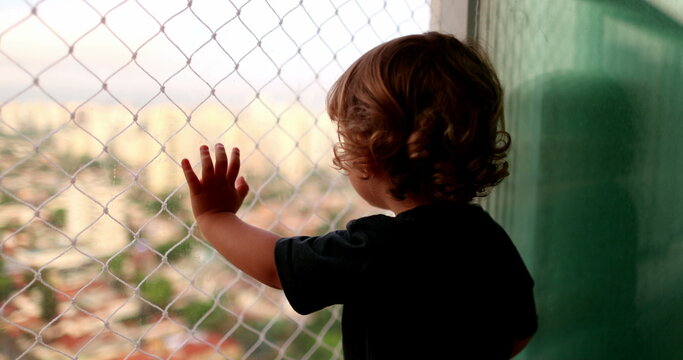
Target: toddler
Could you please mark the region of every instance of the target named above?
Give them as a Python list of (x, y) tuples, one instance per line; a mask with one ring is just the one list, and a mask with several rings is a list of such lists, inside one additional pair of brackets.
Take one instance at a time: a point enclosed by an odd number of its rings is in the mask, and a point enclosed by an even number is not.
[(245, 179), (238, 176), (240, 166), (239, 149), (233, 147), (229, 160), (223, 145), (216, 144), (214, 165), (207, 146), (200, 147), (202, 177), (200, 181), (185, 158), (181, 163), (189, 186), (193, 211), (203, 236), (230, 262), (264, 284), (283, 290), (293, 309), (304, 315), (334, 304), (343, 304), (342, 326), (344, 358), (348, 359), (508, 359), (520, 351), (536, 331), (537, 323), (530, 275), (506, 232), (480, 206), (470, 203), (508, 175), (505, 158), (511, 140), (503, 128), (502, 90), (496, 75), (485, 54), (474, 45), (464, 43), (449, 35), (432, 32), (393, 39), (365, 53), (339, 78), (328, 95), (328, 114), (337, 125), (339, 142), (334, 149), (334, 166), (346, 172), (353, 187), (369, 204), (392, 211), (396, 216), (374, 215), (350, 221), (345, 229), (318, 236), (283, 237), (245, 223), (235, 215), (249, 190)]

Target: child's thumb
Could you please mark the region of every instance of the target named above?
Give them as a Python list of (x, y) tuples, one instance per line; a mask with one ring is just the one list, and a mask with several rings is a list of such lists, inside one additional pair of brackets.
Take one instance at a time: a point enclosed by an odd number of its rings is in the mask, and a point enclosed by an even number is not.
[(244, 176), (240, 176), (236, 181), (236, 183), (235, 187), (238, 198), (240, 202), (241, 203), (247, 195), (249, 190), (249, 186)]

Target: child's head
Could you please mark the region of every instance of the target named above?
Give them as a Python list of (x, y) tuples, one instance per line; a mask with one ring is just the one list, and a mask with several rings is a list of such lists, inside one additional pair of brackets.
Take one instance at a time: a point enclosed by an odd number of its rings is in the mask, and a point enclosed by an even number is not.
[(328, 112), (332, 120), (337, 122), (340, 142), (334, 148), (334, 164), (341, 169), (350, 169), (361, 164), (387, 173), (392, 183), (391, 195), (399, 201), (409, 196), (429, 201), (449, 201), (468, 202), (476, 196), (484, 196), (489, 188), (495, 185), (508, 175), (506, 153), (510, 143), (509, 134), (504, 131), (502, 90), (497, 77), (485, 54), (475, 45), (462, 43), (452, 36), (432, 32), (419, 35), (411, 35), (392, 40), (369, 51), (354, 63), (337, 81), (328, 95)]

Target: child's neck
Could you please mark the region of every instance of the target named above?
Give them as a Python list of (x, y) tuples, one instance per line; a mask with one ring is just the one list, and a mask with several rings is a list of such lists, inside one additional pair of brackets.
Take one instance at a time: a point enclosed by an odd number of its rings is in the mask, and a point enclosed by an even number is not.
[(382, 172), (373, 174), (373, 176), (370, 180), (379, 191), (375, 193), (377, 200), (377, 204), (370, 204), (391, 211), (396, 215), (422, 205), (428, 204), (430, 201), (423, 200), (412, 194), (407, 194), (406, 198), (402, 200), (398, 200), (393, 197), (390, 192), (391, 188), (393, 185), (388, 174)]
[(408, 197), (402, 201), (397, 201), (392, 198), (393, 203), (389, 206), (388, 210), (390, 210), (396, 215), (406, 211), (410, 210), (419, 206), (427, 204), (429, 202), (415, 200)]

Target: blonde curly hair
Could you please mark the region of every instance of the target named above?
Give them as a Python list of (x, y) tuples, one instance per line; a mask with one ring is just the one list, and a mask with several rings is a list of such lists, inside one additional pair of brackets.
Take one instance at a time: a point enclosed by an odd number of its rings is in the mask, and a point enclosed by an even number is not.
[(475, 196), (486, 196), (489, 190), (508, 175), (508, 163), (505, 159), (511, 142), (510, 136), (504, 129), (503, 106), (503, 92), (496, 74), (485, 53), (475, 43), (463, 43), (452, 36), (434, 32), (401, 37), (379, 45), (362, 56), (336, 81), (328, 95), (327, 110), (331, 119), (337, 123), (339, 141), (334, 148), (334, 164), (338, 169), (347, 170), (362, 159), (386, 171), (392, 182), (391, 195), (401, 201), (409, 195), (430, 201), (470, 202)]

